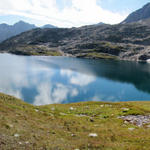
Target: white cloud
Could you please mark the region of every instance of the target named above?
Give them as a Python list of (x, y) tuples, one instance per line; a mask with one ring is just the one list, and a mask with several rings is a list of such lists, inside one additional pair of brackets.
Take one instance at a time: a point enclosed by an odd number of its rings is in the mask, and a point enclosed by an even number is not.
[(96, 79), (97, 78), (93, 76), (89, 76), (85, 75), (78, 73), (80, 74), (75, 75), (77, 76), (72, 76), (70, 80), (70, 83), (81, 86), (86, 86), (91, 83), (95, 81)]
[(73, 71), (69, 70), (63, 70), (63, 68), (60, 72), (62, 76), (67, 76), (69, 80), (70, 83), (76, 85), (82, 86), (86, 86), (91, 83), (95, 81), (96, 79), (97, 78), (93, 75), (88, 75), (80, 73), (77, 73)]
[(61, 27), (65, 27), (80, 26), (88, 24), (92, 24), (100, 22), (110, 23), (113, 24), (118, 23), (124, 19), (127, 15), (128, 14), (121, 14), (112, 12), (108, 10), (106, 10), (102, 8), (97, 4), (97, 0), (70, 0), (72, 4), (71, 6), (65, 6), (60, 10), (58, 6), (57, 5), (56, 0), (1, 0), (0, 7), (0, 12), (2, 16), (2, 14), (13, 15), (17, 15), (31, 18), (32, 19), (39, 20), (39, 21), (41, 25), (48, 23), (56, 25)]
[(78, 90), (74, 88), (58, 83), (54, 89), (53, 86), (53, 85), (46, 82), (45, 83), (41, 83), (38, 87), (38, 89), (37, 89), (39, 94), (35, 97), (35, 99), (33, 103), (35, 105), (40, 105), (51, 104), (62, 103), (65, 99), (66, 101), (68, 96), (69, 96), (73, 97), (78, 95)]

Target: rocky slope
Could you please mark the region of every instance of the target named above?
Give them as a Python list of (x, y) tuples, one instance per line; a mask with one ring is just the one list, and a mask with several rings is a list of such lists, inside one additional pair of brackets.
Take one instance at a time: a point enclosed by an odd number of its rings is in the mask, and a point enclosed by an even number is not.
[(122, 23), (128, 23), (142, 21), (146, 19), (149, 19), (150, 17), (150, 3), (147, 4), (140, 9), (130, 14)]
[(21, 34), (17, 36), (11, 38), (7, 40), (0, 44), (0, 48), (1, 52), (8, 52), (17, 54), (30, 55), (46, 55), (51, 52), (59, 53), (61, 55), (66, 55), (78, 57), (95, 58), (107, 58), (131, 60), (146, 60), (150, 59), (150, 27), (139, 23), (133, 23), (129, 24), (110, 25), (90, 26), (86, 26), (79, 28), (63, 29), (59, 28), (51, 29), (35, 29)]
[[(0, 52), (6, 52), (23, 55), (61, 55), (77, 57), (92, 58), (120, 59), (122, 60), (145, 61), (150, 61), (150, 18), (145, 19), (143, 16), (144, 19), (145, 20), (131, 23), (125, 23), (114, 25), (109, 25), (105, 24), (86, 26), (78, 28), (68, 28), (40, 29), (40, 28), (32, 30), (11, 38), (7, 40), (0, 44)], [(145, 5), (142, 10), (138, 10), (138, 14), (142, 15), (143, 9), (148, 12), (150, 4)]]

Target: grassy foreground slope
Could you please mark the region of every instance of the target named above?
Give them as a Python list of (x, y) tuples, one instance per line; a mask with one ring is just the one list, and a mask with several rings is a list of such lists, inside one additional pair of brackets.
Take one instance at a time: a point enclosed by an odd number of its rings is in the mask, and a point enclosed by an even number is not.
[(41, 106), (35, 106), (27, 104), (20, 100), (13, 97), (2, 94), (0, 94), (0, 149), (3, 150), (70, 150), (113, 150), (150, 150), (150, 128), (147, 127), (147, 125), (140, 127), (130, 124), (126, 124), (123, 120), (118, 118), (118, 116), (127, 115), (131, 114), (136, 115), (140, 114), (145, 115), (150, 114), (150, 102), (137, 102), (115, 103), (94, 102), (90, 102), (71, 104), (60, 104)]

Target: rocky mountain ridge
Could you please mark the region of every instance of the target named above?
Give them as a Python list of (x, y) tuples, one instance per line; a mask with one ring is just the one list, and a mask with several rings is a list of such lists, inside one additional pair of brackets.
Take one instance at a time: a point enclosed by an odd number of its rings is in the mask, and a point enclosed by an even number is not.
[(135, 11), (128, 16), (122, 23), (130, 23), (134, 22), (143, 21), (147, 19), (150, 19), (150, 3), (148, 3), (145, 5), (140, 9)]
[[(2, 24), (0, 24), (0, 42), (1, 42), (9, 38), (19, 34), (23, 32), (37, 28), (39, 28), (33, 24), (30, 24), (23, 21), (20, 21), (18, 22), (13, 25), (9, 25), (4, 23)], [(48, 24), (41, 27), (42, 28), (56, 28), (55, 26)]]
[[(145, 61), (149, 62), (150, 58), (150, 18), (140, 21), (128, 23), (123, 23), (115, 25), (102, 24), (98, 25), (85, 26), (78, 28), (59, 28), (47, 29), (49, 28), (41, 29), (39, 28), (28, 31), (16, 36), (9, 39), (0, 44), (0, 51), (5, 52), (22, 55), (59, 55), (76, 57), (91, 58), (98, 58), (115, 59), (126, 60), (141, 61)], [(148, 7), (143, 7), (146, 8)]]

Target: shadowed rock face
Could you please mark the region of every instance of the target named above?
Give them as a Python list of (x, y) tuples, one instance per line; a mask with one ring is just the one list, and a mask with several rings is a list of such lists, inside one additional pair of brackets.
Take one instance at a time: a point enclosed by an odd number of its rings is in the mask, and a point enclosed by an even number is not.
[(150, 3), (146, 4), (145, 6), (138, 10), (130, 14), (122, 23), (127, 23), (136, 22), (141, 20), (148, 19), (150, 18)]

